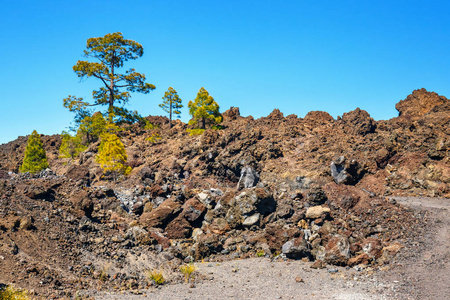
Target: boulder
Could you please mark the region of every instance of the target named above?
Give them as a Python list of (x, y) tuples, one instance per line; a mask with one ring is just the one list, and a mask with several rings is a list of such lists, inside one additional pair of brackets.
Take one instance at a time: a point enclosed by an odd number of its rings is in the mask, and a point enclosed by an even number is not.
[(76, 182), (80, 180), (81, 180), (86, 183), (88, 183), (90, 178), (90, 175), (88, 167), (84, 165), (78, 165), (72, 164), (68, 169), (65, 174), (66, 177)]
[(210, 231), (216, 234), (223, 234), (231, 230), (231, 228), (227, 221), (223, 218), (214, 218), (212, 221), (210, 226), (209, 227)]
[(337, 235), (329, 239), (329, 240), (325, 247), (325, 252), (324, 261), (329, 264), (344, 266), (347, 265), (348, 260), (350, 257), (350, 244), (348, 240), (345, 236)]
[(146, 227), (159, 227), (161, 228), (166, 226), (168, 222), (176, 216), (181, 210), (181, 204), (177, 202), (170, 198), (161, 203), (158, 207), (149, 212), (142, 214), (139, 219), (141, 224), (142, 224)]
[(260, 214), (258, 213), (254, 214), (253, 215), (246, 218), (244, 220), (242, 224), (245, 227), (250, 227), (254, 225), (258, 225), (260, 218)]
[(361, 173), (359, 169), (359, 165), (357, 161), (353, 159), (349, 161), (344, 156), (340, 156), (331, 162), (330, 168), (331, 170), (331, 174), (336, 183), (341, 184), (356, 184), (360, 178)]
[(344, 125), (344, 132), (349, 133), (356, 135), (365, 135), (370, 133), (374, 133), (376, 128), (375, 121), (370, 117), (369, 113), (364, 110), (358, 108), (348, 113), (344, 113), (341, 120)]
[(255, 187), (259, 180), (259, 175), (253, 168), (249, 166), (244, 166), (246, 167), (242, 168), (240, 177), (239, 181), (237, 185), (237, 189), (239, 190), (243, 188), (250, 188)]
[(383, 252), (382, 250), (383, 248), (381, 242), (378, 238), (370, 237), (365, 239), (362, 243), (362, 250), (369, 255), (370, 258), (374, 258), (377, 259), (381, 256)]
[(415, 119), (419, 118), (423, 116), (427, 113), (433, 110), (434, 107), (442, 105), (448, 103), (449, 101), (446, 97), (440, 96), (434, 92), (429, 92), (424, 88), (413, 91), (413, 93), (407, 96), (407, 98), (398, 102), (395, 107), (399, 113), (399, 116), (404, 117)]
[(295, 239), (292, 239), (283, 244), (282, 249), (282, 253), (286, 255), (286, 257), (294, 259), (299, 259), (305, 257), (309, 257), (311, 256), (311, 252), (308, 244), (304, 238), (303, 236), (302, 236)]
[(309, 219), (317, 219), (321, 217), (323, 215), (329, 214), (330, 212), (330, 208), (322, 206), (318, 205), (320, 206), (317, 206), (309, 207), (306, 212), (306, 218)]
[(348, 266), (352, 267), (353, 266), (363, 264), (363, 265), (367, 265), (370, 263), (371, 259), (367, 253), (363, 253), (355, 257), (350, 258), (348, 261)]
[(75, 209), (76, 209), (83, 212), (81, 213), (87, 216), (90, 217), (92, 213), (94, 208), (94, 204), (88, 193), (84, 190), (76, 190), (69, 198)]
[(201, 224), (202, 218), (202, 217), (206, 211), (206, 206), (198, 200), (194, 198), (191, 198), (184, 203), (182, 207), (183, 210), (181, 214), (183, 218), (184, 218), (192, 224), (197, 224), (197, 225)]
[(328, 200), (326, 195), (322, 188), (317, 186), (309, 189), (309, 190), (306, 197), (308, 204), (314, 206), (323, 204)]
[(189, 222), (183, 217), (179, 215), (169, 223), (165, 229), (166, 234), (167, 232), (167, 237), (171, 239), (182, 239), (191, 237), (192, 232), (193, 228)]

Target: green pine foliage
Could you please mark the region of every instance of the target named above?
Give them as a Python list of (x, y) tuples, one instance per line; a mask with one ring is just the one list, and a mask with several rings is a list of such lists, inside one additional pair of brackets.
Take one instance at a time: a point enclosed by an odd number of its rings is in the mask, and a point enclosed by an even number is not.
[(117, 175), (128, 175), (131, 171), (131, 167), (126, 165), (127, 159), (125, 148), (119, 137), (113, 133), (106, 132), (101, 135), (101, 142), (98, 150), (97, 161), (105, 172), (111, 172), (116, 180)]
[(135, 41), (124, 39), (123, 35), (119, 32), (114, 32), (101, 37), (91, 38), (87, 40), (86, 49), (84, 52), (84, 57), (93, 59), (95, 61), (83, 61), (79, 60), (73, 67), (74, 72), (82, 79), (92, 77), (98, 79), (100, 83), (100, 87), (92, 93), (94, 102), (90, 103), (85, 101), (81, 98), (70, 96), (64, 100), (64, 106), (76, 114), (75, 121), (80, 121), (86, 117), (87, 107), (100, 105), (108, 107), (108, 113), (114, 113), (117, 117), (117, 121), (134, 122), (138, 120), (140, 116), (135, 112), (130, 112), (122, 106), (128, 103), (132, 92), (137, 92), (146, 94), (155, 89), (154, 85), (146, 82), (145, 74), (139, 73), (132, 67), (124, 72), (119, 72), (125, 62), (139, 58), (143, 55), (143, 47)]
[(80, 153), (87, 149), (87, 146), (82, 143), (82, 137), (79, 135), (72, 136), (67, 132), (63, 131), (61, 135), (62, 137), (62, 142), (59, 150), (60, 154), (60, 157), (65, 158), (69, 158), (73, 159), (79, 156)]
[(94, 142), (98, 140), (100, 136), (105, 130), (107, 128), (108, 122), (99, 111), (90, 116), (87, 116), (81, 120), (79, 127), (76, 134), (82, 136), (86, 143), (90, 143)]
[(194, 126), (194, 129), (187, 130), (193, 134), (199, 134), (199, 129), (204, 130), (208, 127), (215, 129), (219, 128), (219, 125), (223, 120), (222, 116), (219, 111), (219, 106), (212, 96), (210, 96), (207, 90), (202, 87), (199, 91), (196, 98), (188, 103), (189, 113), (192, 117), (188, 124)]
[(19, 169), (21, 173), (27, 172), (36, 173), (49, 167), (49, 165), (47, 161), (45, 149), (43, 148), (43, 144), (38, 133), (34, 130), (30, 136), (26, 147), (25, 154), (22, 165)]
[(159, 105), (165, 112), (169, 113), (169, 128), (172, 128), (172, 115), (177, 115), (179, 119), (180, 117), (181, 111), (179, 110), (183, 107), (181, 98), (179, 96), (176, 90), (171, 87), (170, 86), (167, 92), (166, 90), (164, 97), (161, 99), (165, 100), (160, 104)]

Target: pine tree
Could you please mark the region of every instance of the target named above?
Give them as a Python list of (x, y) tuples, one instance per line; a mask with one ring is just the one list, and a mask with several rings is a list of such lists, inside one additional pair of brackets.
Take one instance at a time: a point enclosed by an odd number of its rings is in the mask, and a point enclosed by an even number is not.
[(67, 132), (63, 131), (61, 135), (62, 137), (62, 142), (59, 150), (60, 154), (60, 157), (73, 159), (76, 157), (83, 151), (88, 147), (82, 143), (82, 139), (79, 134), (72, 136)]
[(104, 171), (109, 171), (113, 173), (115, 180), (118, 174), (128, 175), (131, 171), (131, 167), (126, 165), (127, 159), (125, 148), (119, 137), (115, 134), (106, 132), (101, 135), (101, 142), (98, 150), (97, 161), (101, 166)]
[(222, 121), (222, 116), (219, 111), (219, 106), (212, 96), (210, 96), (207, 90), (203, 86), (199, 91), (196, 98), (188, 103), (189, 113), (193, 118), (189, 121), (189, 125), (194, 125), (198, 129), (202, 131), (205, 130), (207, 125), (211, 125), (215, 129)]
[(87, 102), (80, 98), (74, 96), (70, 96), (63, 101), (65, 107), (76, 114), (75, 121), (81, 121), (89, 112), (88, 107), (97, 105), (108, 106), (108, 112), (114, 112), (119, 121), (138, 121), (140, 117), (136, 112), (131, 112), (122, 106), (128, 103), (132, 92), (137, 92), (146, 94), (155, 89), (154, 85), (146, 82), (145, 74), (139, 73), (133, 68), (121, 73), (120, 71), (126, 61), (137, 59), (143, 55), (143, 47), (135, 41), (124, 39), (123, 35), (119, 32), (107, 34), (103, 37), (91, 38), (87, 40), (86, 49), (84, 52), (85, 57), (94, 59), (94, 62), (79, 60), (72, 68), (79, 78), (94, 78), (99, 79), (101, 85), (99, 89), (93, 91), (93, 103)]
[(26, 147), (25, 154), (23, 161), (22, 166), (19, 168), (20, 172), (25, 172), (36, 173), (49, 167), (49, 165), (47, 161), (45, 149), (43, 148), (43, 144), (38, 133), (34, 130), (30, 136)]
[(97, 141), (102, 133), (104, 132), (107, 126), (108, 122), (99, 111), (90, 116), (87, 116), (80, 121), (79, 127), (77, 131), (77, 134), (82, 136), (85, 140), (85, 143), (89, 144), (89, 143)]
[(161, 99), (165, 100), (160, 104), (159, 105), (165, 112), (169, 113), (169, 128), (172, 128), (172, 114), (177, 114), (179, 119), (181, 113), (180, 109), (184, 106), (181, 103), (182, 101), (178, 94), (176, 90), (171, 87), (170, 86), (167, 92), (166, 90), (164, 97)]

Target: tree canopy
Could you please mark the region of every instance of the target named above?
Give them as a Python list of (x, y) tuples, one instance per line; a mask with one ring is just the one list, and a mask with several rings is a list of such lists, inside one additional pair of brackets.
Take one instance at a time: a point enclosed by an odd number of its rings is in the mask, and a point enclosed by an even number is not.
[(204, 130), (208, 126), (217, 127), (222, 121), (222, 116), (219, 111), (219, 106), (212, 96), (210, 96), (207, 90), (203, 86), (199, 91), (196, 98), (188, 102), (189, 113), (193, 118), (189, 121), (189, 125), (192, 125), (197, 128)]
[(47, 161), (45, 149), (43, 148), (43, 144), (41, 140), (40, 135), (34, 130), (30, 136), (26, 147), (25, 154), (21, 167), (19, 168), (20, 172), (25, 172), (36, 173), (49, 167), (49, 165)]
[(145, 82), (146, 78), (144, 74), (136, 72), (135, 68), (131, 68), (123, 73), (119, 73), (118, 69), (123, 67), (125, 62), (129, 60), (135, 60), (143, 55), (143, 46), (132, 40), (124, 39), (121, 32), (107, 34), (103, 37), (91, 38), (87, 40), (86, 49), (83, 56), (97, 60), (93, 62), (80, 60), (72, 67), (78, 77), (83, 78), (93, 77), (100, 80), (103, 85), (98, 89), (93, 91), (93, 103), (86, 102), (81, 98), (70, 96), (64, 100), (64, 106), (77, 114), (75, 121), (80, 121), (89, 114), (89, 106), (103, 105), (108, 106), (108, 112), (113, 112), (120, 120), (129, 121), (135, 121), (138, 117), (137, 112), (132, 112), (122, 107), (128, 103), (131, 96), (130, 92), (138, 92), (146, 94), (155, 89), (155, 85)]
[(181, 113), (180, 109), (184, 106), (181, 103), (182, 101), (178, 94), (176, 90), (171, 87), (169, 87), (169, 88), (165, 93), (164, 97), (161, 99), (165, 100), (160, 104), (159, 105), (165, 112), (169, 113), (169, 128), (172, 128), (172, 115), (174, 114), (178, 115), (178, 119), (179, 118)]

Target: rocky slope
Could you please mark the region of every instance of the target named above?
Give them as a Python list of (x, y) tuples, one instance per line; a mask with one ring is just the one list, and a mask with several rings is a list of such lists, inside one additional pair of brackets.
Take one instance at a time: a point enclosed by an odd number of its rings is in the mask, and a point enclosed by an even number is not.
[[(291, 114), (285, 117), (277, 108), (269, 116), (258, 119), (240, 116), (238, 107), (224, 112), (224, 129), (193, 137), (186, 133), (187, 125), (178, 121), (172, 129), (168, 129), (168, 119), (163, 117), (147, 117), (160, 128), (149, 132), (135, 125), (120, 132), (121, 138), (125, 145), (133, 172), (126, 178), (114, 183), (107, 178), (95, 161), (97, 144), (93, 144), (75, 161), (58, 158), (59, 135), (42, 137), (51, 168), (37, 175), (17, 174), (26, 144), (26, 136), (0, 146), (0, 282), (14, 282), (47, 297), (71, 296), (78, 289), (101, 288), (133, 289), (146, 287), (153, 282), (146, 280), (145, 270), (162, 269), (170, 281), (181, 280), (178, 265), (193, 260), (219, 260), (265, 255), (282, 259), (301, 259), (315, 261), (314, 266), (319, 268), (327, 264), (346, 266), (375, 267), (387, 264), (402, 247), (402, 243), (423, 226), (421, 216), (412, 214), (386, 196), (431, 196), (450, 197), (450, 106), (448, 98), (421, 89), (414, 92), (396, 105), (400, 117), (385, 121), (374, 121), (366, 111), (356, 109), (335, 120), (325, 112), (310, 112), (303, 119)], [(157, 131), (162, 138), (154, 143), (146, 139)]]

